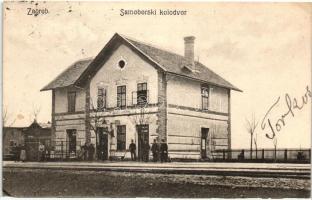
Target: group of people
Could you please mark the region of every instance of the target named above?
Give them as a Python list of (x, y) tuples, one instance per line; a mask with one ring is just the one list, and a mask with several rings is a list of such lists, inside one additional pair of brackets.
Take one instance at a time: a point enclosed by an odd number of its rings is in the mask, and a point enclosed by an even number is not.
[[(15, 162), (20, 161), (25, 162), (27, 158), (26, 150), (26, 146), (21, 144), (18, 145), (14, 144), (11, 149), (11, 152), (13, 156), (13, 159)], [(49, 156), (49, 149), (46, 148), (44, 144), (40, 143), (38, 144), (37, 155), (37, 161), (46, 161), (46, 160)]]
[[(156, 162), (160, 160), (162, 162), (167, 162), (168, 160), (168, 145), (166, 144), (164, 138), (160, 144), (156, 142), (156, 140), (155, 138), (151, 147), (150, 146), (147, 140), (143, 140), (141, 143), (141, 148), (140, 159), (142, 159), (142, 161), (148, 162), (149, 160), (149, 156), (150, 150), (151, 150), (153, 158), (153, 161)], [(136, 160), (136, 145), (133, 140), (131, 140), (131, 144), (129, 146), (129, 150), (131, 154), (131, 160), (134, 161)]]
[(25, 146), (20, 144), (17, 146), (15, 142), (13, 146), (12, 145), (11, 153), (13, 154), (13, 158), (15, 162), (20, 161), (24, 162), (26, 159), (26, 150)]
[(85, 144), (82, 146), (81, 145), (81, 150), (79, 154), (78, 155), (81, 160), (88, 160), (90, 161), (94, 159), (95, 148), (93, 144), (92, 143), (90, 144), (87, 143)]

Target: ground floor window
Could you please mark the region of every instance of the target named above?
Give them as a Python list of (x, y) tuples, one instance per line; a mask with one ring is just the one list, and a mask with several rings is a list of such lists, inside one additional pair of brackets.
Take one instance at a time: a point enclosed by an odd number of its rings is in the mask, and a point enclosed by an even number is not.
[(126, 150), (126, 125), (118, 125), (117, 128), (117, 151), (122, 151)]

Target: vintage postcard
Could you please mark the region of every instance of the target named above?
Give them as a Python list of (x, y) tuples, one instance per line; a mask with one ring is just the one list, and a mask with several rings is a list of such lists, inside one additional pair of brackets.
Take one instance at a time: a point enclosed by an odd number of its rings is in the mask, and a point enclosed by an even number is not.
[(3, 35), (2, 186), (3, 195), (14, 197), (119, 197), (176, 198), (310, 198), (311, 188), (311, 101), (312, 97), (311, 74), (311, 15), (312, 8), (310, 3), (288, 3), (146, 2), (22, 1), (10, 2), (3, 2)]

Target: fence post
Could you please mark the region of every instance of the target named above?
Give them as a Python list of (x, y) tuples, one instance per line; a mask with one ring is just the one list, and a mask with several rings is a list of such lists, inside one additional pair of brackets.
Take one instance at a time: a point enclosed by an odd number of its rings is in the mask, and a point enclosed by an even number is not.
[(262, 149), (262, 159), (264, 162), (264, 149)]
[(61, 141), (61, 160), (63, 160), (63, 141)]
[(285, 149), (284, 156), (285, 161), (287, 161), (287, 149)]
[(225, 149), (223, 149), (223, 160), (225, 160)]
[(243, 148), (242, 150), (242, 159), (244, 160), (245, 159), (244, 150)]

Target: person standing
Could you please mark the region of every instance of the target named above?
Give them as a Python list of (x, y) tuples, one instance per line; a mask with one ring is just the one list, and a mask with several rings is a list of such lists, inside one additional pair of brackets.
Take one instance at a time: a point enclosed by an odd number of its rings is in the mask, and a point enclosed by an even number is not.
[(81, 148), (80, 154), (80, 158), (81, 160), (85, 160), (85, 159), (86, 155), (85, 157), (86, 150), (85, 149), (85, 145), (82, 145)]
[(158, 149), (158, 144), (156, 143), (156, 139), (154, 139), (154, 143), (152, 145), (151, 149), (153, 157), (153, 161), (156, 162), (157, 162), (158, 158), (159, 148)]
[(147, 140), (145, 140), (144, 143), (143, 148), (144, 150), (143, 159), (146, 163), (147, 162), (149, 161), (149, 156), (150, 146)]
[(43, 161), (44, 160), (45, 150), (45, 146), (41, 143), (39, 143), (38, 152), (38, 159), (39, 161)]
[(21, 147), (20, 158), (20, 160), (23, 162), (27, 161), (26, 160), (26, 149), (24, 145)]
[(132, 138), (131, 143), (129, 146), (129, 150), (131, 155), (131, 160), (134, 161), (136, 160), (136, 146)]
[(164, 138), (163, 140), (162, 138), (162, 144), (161, 142), (160, 150), (161, 162), (167, 161), (168, 149), (167, 143), (166, 145)]
[(91, 143), (89, 149), (89, 156), (88, 154), (89, 161), (92, 161), (94, 157), (95, 149), (94, 145)]
[(17, 143), (14, 143), (11, 149), (11, 152), (13, 156), (13, 159), (16, 163), (18, 160), (18, 148), (16, 144)]

